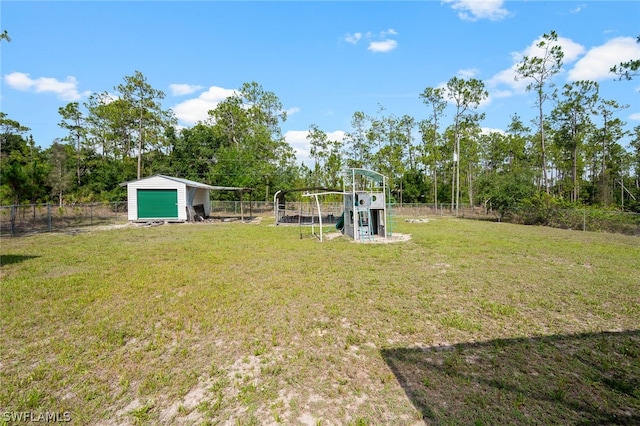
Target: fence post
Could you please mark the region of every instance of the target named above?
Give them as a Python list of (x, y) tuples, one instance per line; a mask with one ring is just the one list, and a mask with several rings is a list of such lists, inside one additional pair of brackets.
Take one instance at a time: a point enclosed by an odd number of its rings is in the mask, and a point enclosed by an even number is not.
[(583, 231), (586, 231), (586, 210), (583, 210)]
[(47, 203), (47, 211), (48, 227), (48, 231), (51, 231), (52, 229), (52, 221), (51, 208), (51, 204), (49, 203)]
[(11, 208), (10, 228), (10, 229), (12, 237), (13, 236), (15, 235), (15, 217), (16, 219), (15, 205), (12, 205)]
[(93, 204), (90, 204), (90, 225), (93, 225)]

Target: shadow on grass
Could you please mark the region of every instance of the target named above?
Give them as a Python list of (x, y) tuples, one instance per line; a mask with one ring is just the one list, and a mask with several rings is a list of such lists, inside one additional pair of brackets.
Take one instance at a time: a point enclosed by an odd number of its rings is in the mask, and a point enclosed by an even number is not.
[(420, 348), (396, 348), (382, 349), (380, 353), (427, 424), (489, 424), (636, 425), (640, 424), (640, 331), (629, 331), (514, 339), (501, 339), (480, 343), (461, 344), (448, 347)]
[(0, 255), (0, 266), (1, 266), (18, 263), (25, 261), (30, 259), (39, 257), (40, 256), (24, 255), (16, 255), (8, 254), (6, 255)]

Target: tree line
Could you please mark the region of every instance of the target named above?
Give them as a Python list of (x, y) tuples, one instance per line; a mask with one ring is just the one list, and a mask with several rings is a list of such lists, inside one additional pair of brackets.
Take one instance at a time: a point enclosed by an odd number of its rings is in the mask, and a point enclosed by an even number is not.
[[(563, 56), (555, 31), (543, 35), (538, 46), (542, 56), (525, 57), (516, 69), (516, 77), (528, 83), (527, 90), (535, 95), (537, 114), (529, 126), (515, 113), (505, 131), (486, 132), (480, 127), (485, 115), (477, 110), (489, 95), (482, 80), (453, 77), (443, 87), (428, 87), (418, 95), (425, 106), (424, 118), (387, 114), (383, 106), (372, 115), (357, 110), (352, 116), (350, 129), (342, 140), (332, 140), (316, 124), (309, 125), (310, 166), (297, 164), (293, 149), (284, 138), (280, 127), (288, 118), (278, 97), (255, 82), (245, 83), (208, 113), (208, 118), (189, 128), (179, 128), (173, 112), (160, 105), (165, 93), (152, 87), (140, 71), (126, 77), (112, 92), (94, 93), (83, 104), (72, 102), (58, 109), (63, 136), (42, 150), (28, 134), (29, 128), (0, 112), (0, 204), (56, 202), (122, 201), (127, 195), (119, 183), (159, 173), (217, 185), (254, 188), (254, 199), (268, 199), (275, 190), (314, 186), (341, 188), (344, 167), (367, 167), (388, 176), (393, 199), (400, 203), (445, 203), (457, 210), (461, 204), (484, 204), (503, 213), (523, 203), (557, 203), (601, 206), (640, 212), (640, 125), (629, 132), (620, 116), (627, 106), (601, 96), (597, 81), (575, 81), (556, 88), (552, 78), (561, 71)], [(610, 69), (618, 80), (630, 80), (638, 76), (640, 60), (633, 59)], [(625, 149), (620, 143), (626, 138), (631, 142)]]

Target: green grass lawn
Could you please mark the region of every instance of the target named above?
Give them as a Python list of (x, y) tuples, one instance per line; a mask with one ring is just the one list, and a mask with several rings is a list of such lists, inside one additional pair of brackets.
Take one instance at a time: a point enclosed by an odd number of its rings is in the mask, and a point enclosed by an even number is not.
[(395, 231), (413, 236), (410, 241), (392, 244), (356, 244), (343, 237), (321, 243), (305, 234), (301, 240), (298, 227), (274, 227), (271, 217), (254, 224), (229, 223), (170, 225), (64, 234), (46, 234), (0, 240), (1, 267), (0, 324), (0, 425), (13, 412), (70, 412), (73, 424), (445, 424), (639, 424), (640, 418), (640, 238), (438, 217), (425, 224), (398, 222)]

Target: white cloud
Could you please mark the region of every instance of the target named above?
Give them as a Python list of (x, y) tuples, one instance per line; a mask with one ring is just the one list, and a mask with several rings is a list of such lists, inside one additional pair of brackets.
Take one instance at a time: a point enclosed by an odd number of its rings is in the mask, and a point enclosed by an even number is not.
[(474, 69), (468, 69), (460, 70), (458, 71), (458, 75), (465, 79), (474, 78), (479, 74), (477, 73), (479, 73), (477, 69), (473, 68)]
[(336, 141), (340, 142), (344, 141), (345, 135), (347, 134), (343, 131), (341, 130), (337, 130), (333, 132), (326, 133), (327, 137), (328, 140), (332, 141)]
[[(291, 146), (295, 153), (298, 163), (308, 165), (306, 166), (311, 167), (310, 150), (310, 144), (307, 138), (309, 131), (307, 130), (291, 130), (284, 133), (284, 138), (289, 145)], [(346, 133), (340, 129), (332, 132), (326, 133), (327, 139), (331, 141), (338, 141), (342, 142), (344, 140)]]
[(640, 121), (640, 112), (636, 113), (634, 113), (630, 115), (629, 115), (628, 119), (636, 121)]
[(367, 49), (373, 52), (380, 52), (384, 53), (395, 49), (398, 45), (397, 41), (388, 37), (398, 35), (397, 31), (391, 28), (381, 31), (376, 35), (370, 31), (365, 33), (358, 32), (351, 34), (347, 34), (344, 40), (354, 45), (363, 39), (370, 41)]
[(458, 11), (458, 17), (463, 20), (472, 21), (476, 21), (480, 19), (488, 19), (494, 21), (499, 21), (510, 15), (509, 11), (503, 8), (504, 0), (443, 0), (443, 2), (451, 4), (452, 9)]
[[(486, 80), (487, 87), (492, 91), (492, 95), (496, 97), (505, 97), (510, 93), (524, 93), (531, 80), (525, 79), (516, 79), (516, 70), (521, 63), (525, 56), (530, 57), (544, 57), (544, 51), (538, 45), (542, 40), (542, 36), (534, 41), (521, 52), (511, 52), (513, 63), (509, 68), (500, 71), (490, 78)], [(561, 47), (564, 54), (563, 63), (567, 64), (575, 62), (585, 51), (584, 46), (562, 37), (558, 37), (557, 44)], [(507, 85), (507, 90), (502, 87)]]
[[(577, 60), (586, 51), (585, 47), (575, 42), (570, 39), (558, 36), (557, 42), (553, 45), (559, 45), (561, 48), (564, 55), (563, 58), (563, 64), (571, 63)], [(516, 60), (521, 61), (524, 56), (533, 57), (543, 57), (545, 48), (538, 47), (538, 44), (543, 41), (543, 37), (541, 35), (538, 39), (534, 40), (530, 46), (526, 48), (522, 54), (514, 53), (513, 56)]]
[(493, 133), (498, 133), (504, 135), (506, 135), (506, 132), (504, 130), (500, 129), (490, 128), (486, 127), (482, 127), (481, 130), (481, 134), (485, 135), (489, 135)]
[(357, 32), (353, 34), (347, 34), (345, 37), (345, 41), (352, 44), (357, 44), (362, 38), (362, 33), (358, 32)]
[(584, 54), (586, 50), (584, 46), (564, 37), (558, 37), (558, 43), (562, 49), (564, 54), (563, 61), (565, 63), (571, 63), (575, 61)]
[(28, 74), (17, 72), (5, 75), (5, 82), (11, 87), (18, 90), (25, 91), (29, 90), (35, 84), (33, 79), (32, 81)]
[(76, 78), (72, 76), (68, 76), (65, 81), (60, 81), (54, 78), (46, 77), (40, 77), (36, 79), (32, 79), (28, 73), (14, 72), (6, 75), (4, 78), (7, 85), (17, 90), (24, 91), (28, 91), (32, 90), (37, 93), (45, 93), (50, 92), (56, 94), (59, 99), (67, 101), (76, 101), (89, 95), (91, 91), (78, 92), (78, 83)]
[[(622, 62), (636, 58), (640, 58), (640, 46), (633, 37), (618, 37), (610, 40), (600, 46), (594, 47), (587, 51), (585, 47), (567, 38), (559, 37), (557, 43), (561, 47), (564, 54), (563, 61), (564, 66), (574, 64), (572, 68), (568, 70), (567, 81), (589, 80), (596, 81), (610, 79), (614, 77), (610, 72), (610, 68)], [(509, 92), (503, 88), (505, 86), (514, 93), (524, 93), (530, 80), (526, 79), (516, 80), (516, 69), (525, 56), (532, 57), (541, 57), (545, 54), (538, 45), (542, 39), (542, 36), (532, 42), (528, 47), (521, 52), (512, 52), (513, 66), (499, 72), (487, 80), (487, 86), (492, 89), (496, 89), (492, 94), (497, 97), (499, 92), (503, 96)]]
[(586, 6), (585, 4), (581, 4), (579, 5), (578, 5), (574, 8), (569, 11), (570, 14), (576, 14), (582, 12), (583, 8), (587, 7)]
[(593, 48), (588, 51), (585, 56), (581, 58), (569, 72), (568, 77), (569, 81), (586, 80), (596, 81), (614, 78), (614, 74), (610, 73), (610, 68), (620, 63), (635, 59), (640, 58), (640, 46), (633, 37), (619, 37), (610, 40), (604, 44)]
[[(486, 81), (488, 87), (496, 97), (498, 92), (502, 93), (502, 97), (507, 97), (506, 95), (510, 93), (526, 93), (526, 88), (529, 82), (525, 79), (520, 79), (516, 80), (516, 70), (519, 63), (515, 63), (509, 68), (501, 71), (496, 74)], [(491, 90), (503, 86), (507, 86), (507, 89), (502, 88), (498, 90)]]
[(169, 86), (171, 90), (172, 95), (177, 96), (181, 96), (190, 94), (196, 92), (204, 87), (198, 85), (182, 84), (170, 84)]
[(189, 124), (194, 124), (200, 121), (205, 121), (208, 117), (208, 111), (214, 109), (217, 104), (198, 98), (195, 99), (191, 99), (180, 103), (173, 107), (173, 111), (176, 117), (182, 122)]
[(288, 115), (286, 116), (290, 116), (299, 112), (300, 112), (300, 108), (298, 107), (293, 107), (286, 110), (285, 109), (285, 113)]
[(308, 130), (290, 130), (285, 133), (284, 136), (285, 141), (291, 146), (295, 153), (297, 159), (300, 164), (305, 164), (310, 167), (310, 147), (309, 142), (306, 138), (309, 132)]
[(99, 103), (103, 105), (107, 105), (121, 98), (120, 97), (119, 95), (108, 92), (103, 92), (95, 95)]
[(507, 98), (512, 96), (513, 92), (510, 90), (495, 90), (491, 92), (490, 96), (497, 99), (502, 98)]
[(176, 105), (173, 109), (175, 116), (184, 123), (189, 124), (194, 124), (200, 121), (205, 121), (208, 117), (208, 111), (214, 109), (217, 105), (228, 97), (233, 95), (237, 92), (232, 89), (226, 89), (212, 85), (208, 90), (202, 93), (196, 98), (184, 101)]
[(394, 40), (388, 39), (383, 41), (372, 41), (369, 45), (368, 50), (375, 52), (380, 52), (385, 53), (394, 50), (397, 46), (397, 42)]

